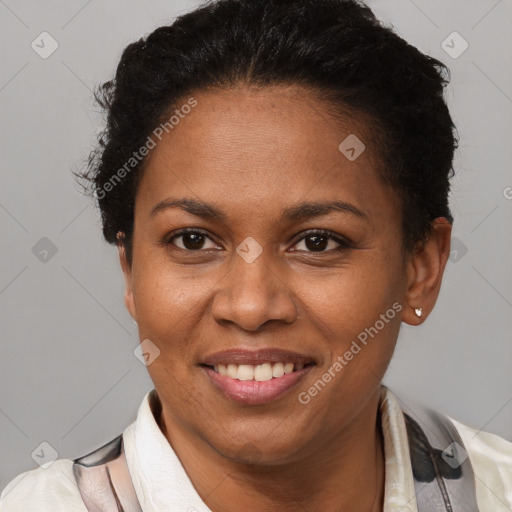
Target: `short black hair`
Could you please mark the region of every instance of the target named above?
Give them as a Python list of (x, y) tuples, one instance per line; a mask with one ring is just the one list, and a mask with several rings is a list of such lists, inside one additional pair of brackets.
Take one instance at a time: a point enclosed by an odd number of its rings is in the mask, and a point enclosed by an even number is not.
[(160, 27), (124, 49), (114, 78), (97, 87), (95, 97), (107, 115), (107, 126), (99, 136), (98, 145), (90, 154), (86, 171), (76, 173), (80, 181), (95, 197), (101, 212), (104, 238), (110, 243), (119, 243), (116, 234), (123, 231), (128, 260), (131, 264), (135, 196), (147, 157), (133, 160), (134, 152), (145, 145), (151, 132), (193, 91), (242, 85), (262, 87), (283, 84), (296, 84), (321, 93), (336, 108), (358, 112), (371, 123), (370, 128), (379, 142), (377, 156), (382, 162), (381, 175), (396, 191), (401, 202), (404, 246), (408, 251), (426, 237), (436, 216), (453, 221), (448, 204), (453, 155), (457, 145), (456, 132), (442, 93), (449, 80), (449, 71), (443, 63), (419, 51), (378, 20), (369, 7), (356, 0), (213, 0), (178, 18), (170, 25)]

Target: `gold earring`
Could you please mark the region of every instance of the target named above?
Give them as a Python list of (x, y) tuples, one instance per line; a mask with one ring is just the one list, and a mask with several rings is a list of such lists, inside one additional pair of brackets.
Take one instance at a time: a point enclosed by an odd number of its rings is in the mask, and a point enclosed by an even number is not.
[(423, 313), (421, 306), (420, 308), (416, 308), (414, 309), (415, 315), (419, 318), (421, 318)]
[(120, 240), (125, 238), (125, 233), (121, 231), (118, 231), (116, 235), (117, 240), (120, 241)]

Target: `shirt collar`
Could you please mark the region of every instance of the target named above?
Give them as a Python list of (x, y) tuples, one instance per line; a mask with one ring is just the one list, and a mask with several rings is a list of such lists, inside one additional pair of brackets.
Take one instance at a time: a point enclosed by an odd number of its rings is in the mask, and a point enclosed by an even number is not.
[(403, 512), (418, 512), (415, 492), (413, 475), (408, 443), (408, 439), (404, 417), (398, 401), (394, 394), (386, 387), (382, 385), (379, 405), (384, 443), (385, 465), (385, 485), (384, 512), (398, 511)]
[[(157, 407), (158, 401), (156, 392), (153, 388), (145, 396), (139, 409), (136, 421), (126, 428), (123, 435), (125, 452), (129, 469), (140, 504), (144, 512), (157, 512), (163, 510), (182, 510), (186, 506), (188, 510), (194, 510), (198, 512), (211, 512), (199, 496), (176, 454), (158, 426), (152, 410)], [(416, 503), (412, 470), (407, 439), (406, 427), (400, 406), (396, 398), (390, 390), (382, 385), (379, 404), (384, 442), (385, 464), (385, 486), (384, 511), (418, 512)]]

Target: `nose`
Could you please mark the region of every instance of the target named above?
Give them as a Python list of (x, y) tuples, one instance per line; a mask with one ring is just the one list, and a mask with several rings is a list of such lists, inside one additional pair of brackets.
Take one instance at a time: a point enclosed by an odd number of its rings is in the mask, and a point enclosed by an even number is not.
[(248, 262), (234, 252), (231, 264), (231, 268), (221, 281), (213, 300), (211, 313), (218, 323), (232, 323), (247, 331), (256, 331), (272, 320), (290, 324), (296, 319), (297, 309), (292, 292), (288, 286), (283, 271), (279, 272), (278, 265), (272, 263), (264, 252), (253, 261)]

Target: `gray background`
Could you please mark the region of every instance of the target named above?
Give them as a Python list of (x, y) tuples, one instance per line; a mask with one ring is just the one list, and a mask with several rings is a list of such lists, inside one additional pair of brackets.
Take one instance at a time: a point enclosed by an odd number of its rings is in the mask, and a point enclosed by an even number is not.
[[(91, 88), (112, 76), (124, 46), (198, 4), (193, 1), (34, 1), (0, 0), (0, 42), (3, 51), (0, 81), (2, 184), (0, 194), (1, 246), (0, 304), (1, 318), (1, 384), (0, 423), (2, 459), (0, 489), (18, 473), (37, 467), (30, 454), (45, 440), (57, 451), (59, 458), (73, 458), (86, 453), (114, 437), (134, 420), (142, 397), (152, 387), (146, 369), (132, 353), (138, 342), (136, 326), (122, 304), (123, 283), (115, 249), (102, 242), (99, 217), (88, 199), (81, 196), (70, 172), (83, 166), (102, 120), (92, 100)], [(448, 98), (461, 137), (451, 203), (455, 216), (454, 247), (437, 307), (423, 327), (404, 327), (385, 381), (404, 402), (420, 400), (464, 422), (512, 440), (512, 265), (512, 189), (511, 156), (512, 70), (510, 66), (512, 42), (512, 0), (381, 0), (369, 2), (381, 18), (391, 23), (406, 40), (447, 63), (453, 72)], [(459, 58), (449, 57), (440, 44), (455, 30), (470, 44)], [(58, 49), (45, 60), (30, 45), (45, 30), (58, 42)], [(447, 39), (455, 52), (461, 48), (460, 41)]]

